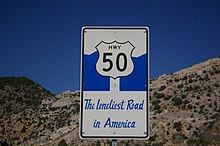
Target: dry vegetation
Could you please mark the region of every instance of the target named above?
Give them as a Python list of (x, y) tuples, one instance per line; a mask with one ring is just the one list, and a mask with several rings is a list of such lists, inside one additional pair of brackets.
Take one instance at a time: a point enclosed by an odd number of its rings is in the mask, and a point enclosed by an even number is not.
[[(220, 145), (220, 62), (220, 58), (215, 58), (177, 72), (172, 74), (165, 75), (150, 80), (150, 139), (142, 141), (132, 140), (119, 140), (118, 145), (155, 145), (153, 146), (166, 145)], [(1, 102), (0, 109), (0, 141), (15, 145), (46, 145), (51, 146), (56, 145), (60, 146), (73, 145), (109, 145), (111, 140), (80, 140), (78, 135), (79, 121), (79, 92), (73, 92), (67, 91), (57, 95), (53, 95), (34, 82), (26, 78), (0, 78), (0, 98)]]

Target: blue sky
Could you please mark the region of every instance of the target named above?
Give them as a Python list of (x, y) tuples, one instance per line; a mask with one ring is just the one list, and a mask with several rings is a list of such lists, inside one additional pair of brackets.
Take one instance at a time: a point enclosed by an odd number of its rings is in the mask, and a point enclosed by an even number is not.
[(67, 90), (79, 90), (80, 65), (81, 29), (84, 26), (148, 26), (150, 30), (150, 77), (157, 77), (165, 73), (171, 73), (208, 59), (220, 56), (220, 0), (121, 0), (70, 0), (18, 0), (0, 0), (0, 76), (25, 76), (37, 82), (47, 89), (54, 93), (58, 93)]

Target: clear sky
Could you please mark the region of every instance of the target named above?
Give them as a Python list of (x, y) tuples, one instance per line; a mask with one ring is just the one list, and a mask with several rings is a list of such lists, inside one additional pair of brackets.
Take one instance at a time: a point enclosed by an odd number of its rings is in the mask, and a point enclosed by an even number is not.
[(171, 73), (208, 59), (220, 56), (220, 0), (107, 0), (18, 0), (0, 0), (0, 76), (25, 76), (37, 82), (47, 89), (54, 93), (58, 93), (67, 90), (79, 90), (80, 64), (81, 30), (82, 26), (148, 26), (150, 30), (150, 77), (157, 77), (165, 73)]

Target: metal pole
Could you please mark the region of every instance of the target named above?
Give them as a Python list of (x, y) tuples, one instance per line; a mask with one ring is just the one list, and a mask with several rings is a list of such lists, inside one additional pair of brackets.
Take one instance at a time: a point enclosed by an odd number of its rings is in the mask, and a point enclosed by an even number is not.
[(112, 146), (117, 146), (117, 139), (112, 139)]

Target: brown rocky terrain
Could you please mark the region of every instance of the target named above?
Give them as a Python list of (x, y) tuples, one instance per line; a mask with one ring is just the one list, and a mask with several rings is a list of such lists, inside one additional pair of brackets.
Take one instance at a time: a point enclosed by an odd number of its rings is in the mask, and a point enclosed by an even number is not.
[[(220, 145), (220, 62), (220, 58), (214, 58), (179, 71), (175, 73), (164, 75), (150, 80), (150, 140), (119, 140), (117, 145), (152, 145), (156, 146), (163, 145)], [(109, 145), (111, 140), (81, 140), (79, 137), (79, 119), (80, 101), (79, 92), (66, 91), (57, 95), (52, 94), (38, 84), (26, 78), (2, 77), (0, 81), (0, 145), (9, 145), (32, 146), (45, 145), (49, 146), (84, 145)]]

